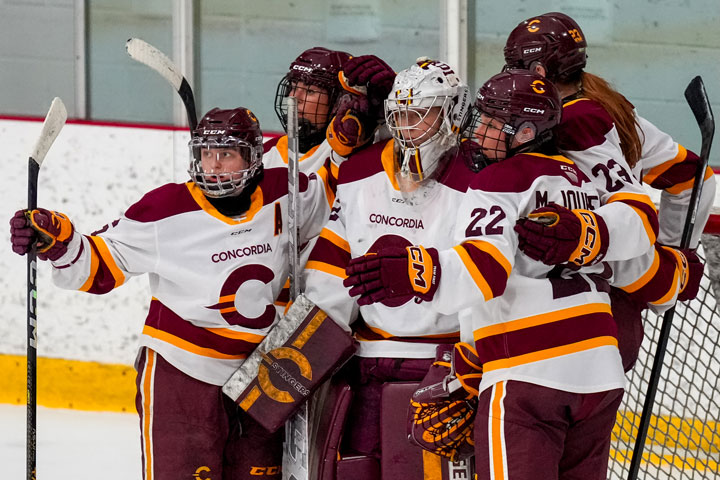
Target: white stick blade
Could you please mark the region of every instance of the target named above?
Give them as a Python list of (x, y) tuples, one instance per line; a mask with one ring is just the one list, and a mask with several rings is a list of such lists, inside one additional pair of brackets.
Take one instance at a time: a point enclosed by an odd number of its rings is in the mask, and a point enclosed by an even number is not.
[(153, 46), (142, 40), (137, 38), (130, 38), (126, 43), (126, 50), (131, 58), (152, 68), (165, 78), (177, 91), (180, 87), (184, 77), (178, 70), (177, 66), (162, 52)]
[(54, 97), (43, 124), (41, 133), (30, 157), (39, 165), (41, 165), (49, 149), (67, 120), (67, 112), (62, 100), (58, 97)]

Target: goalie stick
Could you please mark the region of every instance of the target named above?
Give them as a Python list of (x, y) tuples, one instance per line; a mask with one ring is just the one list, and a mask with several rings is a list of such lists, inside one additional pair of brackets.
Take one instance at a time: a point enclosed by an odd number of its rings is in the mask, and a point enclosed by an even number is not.
[[(36, 416), (37, 406), (36, 401), (37, 395), (37, 318), (36, 314), (37, 302), (37, 247), (33, 244), (27, 255), (27, 416), (26, 429), (27, 437), (26, 470), (27, 480), (34, 480), (36, 476)], [(52, 102), (44, 121), (40, 135), (34, 148), (28, 160), (28, 210), (37, 209), (37, 191), (39, 171), (46, 154), (66, 122), (67, 116), (66, 109), (61, 99), (56, 97)]]
[[(689, 84), (684, 93), (687, 102), (691, 109), (700, 129), (701, 135), (701, 144), (700, 161), (695, 172), (694, 183), (682, 236), (680, 248), (688, 248), (695, 223), (698, 206), (698, 200), (702, 192), (705, 172), (708, 164), (710, 150), (714, 134), (715, 125), (712, 111), (701, 76), (696, 76)], [(651, 415), (663, 364), (664, 357), (675, 311), (674, 306), (665, 313), (662, 324), (642, 412), (628, 476), (628, 480), (636, 480), (641, 462)]]
[(194, 95), (191, 87), (178, 68), (165, 54), (153, 46), (142, 40), (137, 38), (130, 38), (126, 43), (126, 49), (129, 56), (133, 59), (151, 68), (157, 72), (170, 83), (180, 96), (185, 106), (189, 127), (192, 132), (197, 126), (197, 118)]

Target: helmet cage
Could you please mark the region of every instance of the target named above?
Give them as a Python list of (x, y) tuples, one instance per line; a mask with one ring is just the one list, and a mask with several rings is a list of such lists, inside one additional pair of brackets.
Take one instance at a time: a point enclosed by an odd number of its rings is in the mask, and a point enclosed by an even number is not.
[[(469, 91), (467, 85), (463, 84), (449, 66), (441, 62), (419, 59), (417, 64), (398, 73), (394, 82), (393, 89), (385, 103), (385, 113), (386, 123), (399, 149), (401, 156), (400, 173), (416, 182), (421, 182), (436, 172), (445, 152), (459, 144), (459, 135), (465, 125), (469, 103)], [(437, 117), (428, 122), (428, 117), (433, 111), (437, 111)], [(418, 130), (425, 132), (418, 136)], [(439, 110), (433, 110), (436, 106)]]
[[(214, 198), (226, 197), (236, 195), (242, 192), (249, 182), (253, 180), (262, 168), (262, 144), (258, 147), (244, 140), (230, 136), (217, 138), (195, 137), (189, 142), (190, 156), (190, 167), (188, 171), (192, 181), (203, 191), (206, 196)], [(205, 172), (201, 160), (212, 154), (211, 150), (231, 150), (237, 152), (247, 162), (248, 168), (234, 171)], [(215, 152), (215, 155), (219, 155), (223, 152)]]

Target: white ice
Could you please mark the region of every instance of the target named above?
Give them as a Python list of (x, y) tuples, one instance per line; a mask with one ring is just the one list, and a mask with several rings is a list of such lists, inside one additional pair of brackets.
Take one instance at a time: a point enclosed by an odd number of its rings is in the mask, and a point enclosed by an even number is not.
[[(106, 480), (133, 480), (141, 478), (140, 444), (137, 414), (102, 412), (88, 412), (38, 407), (37, 416), (37, 440), (36, 444), (37, 476), (38, 480), (95, 480), (99, 478)], [(3, 478), (12, 479), (26, 478), (26, 406), (0, 404), (0, 462)]]

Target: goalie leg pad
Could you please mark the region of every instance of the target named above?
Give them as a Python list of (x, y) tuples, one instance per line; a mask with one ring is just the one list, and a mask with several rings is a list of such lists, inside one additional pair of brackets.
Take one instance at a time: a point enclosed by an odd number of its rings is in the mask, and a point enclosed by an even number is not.
[(279, 429), (322, 384), (326, 380), (352, 356), (356, 349), (356, 343), (349, 333), (315, 306), (307, 314), (299, 326), (285, 343), (263, 354), (256, 376), (236, 400), (239, 406), (258, 422), (271, 432)]

